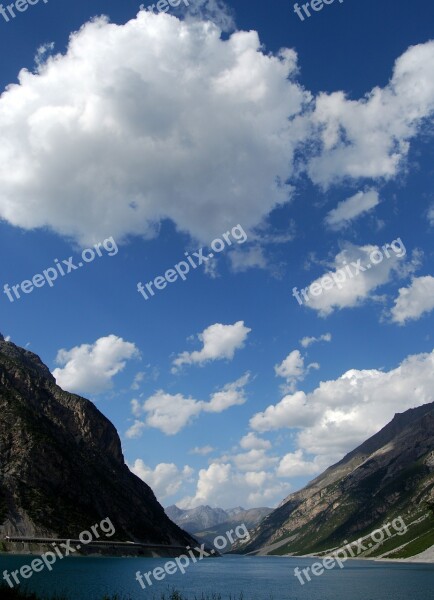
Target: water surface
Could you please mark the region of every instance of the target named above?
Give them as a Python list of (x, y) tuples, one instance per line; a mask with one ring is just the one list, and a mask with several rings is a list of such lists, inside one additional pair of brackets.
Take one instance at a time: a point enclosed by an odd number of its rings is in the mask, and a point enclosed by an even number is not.
[[(136, 571), (147, 572), (165, 564), (166, 559), (135, 558), (66, 558), (54, 564), (52, 572), (45, 570), (32, 576), (26, 583), (27, 587), (35, 592), (54, 593), (65, 593), (73, 600), (101, 600), (104, 594), (117, 594), (133, 600), (159, 598), (161, 594), (174, 588), (191, 596), (212, 593), (221, 594), (222, 600), (238, 598), (242, 593), (245, 600), (429, 600), (433, 598), (434, 582), (434, 565), (396, 563), (392, 564), (372, 561), (348, 561), (342, 570), (338, 568), (328, 571), (302, 586), (294, 575), (294, 567), (305, 568), (316, 560), (304, 558), (226, 556), (216, 559), (205, 559), (189, 567), (184, 575), (177, 573), (155, 583), (148, 589), (143, 590), (135, 578)], [(29, 564), (34, 557), (0, 555), (0, 572), (14, 570), (25, 564)]]

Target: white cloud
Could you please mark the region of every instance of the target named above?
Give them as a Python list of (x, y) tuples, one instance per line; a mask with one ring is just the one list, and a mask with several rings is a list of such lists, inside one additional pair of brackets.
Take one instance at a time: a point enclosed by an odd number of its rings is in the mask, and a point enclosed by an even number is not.
[(127, 360), (138, 357), (139, 353), (134, 343), (124, 341), (122, 338), (112, 335), (99, 338), (95, 343), (76, 346), (69, 350), (62, 349), (58, 351), (56, 361), (61, 367), (53, 371), (57, 384), (67, 391), (86, 394), (97, 394), (112, 388), (112, 379), (124, 369)]
[[(344, 93), (320, 94), (316, 100), (297, 81), (297, 54), (285, 48), (277, 56), (265, 51), (256, 31), (237, 31), (224, 40), (216, 24), (143, 11), (121, 26), (98, 17), (71, 35), (65, 55), (42, 56), (35, 74), (23, 69), (18, 76), (18, 83), (9, 85), (0, 100), (0, 134), (8, 143), (0, 147), (0, 218), (25, 229), (48, 227), (88, 245), (112, 234), (119, 242), (130, 235), (154, 236), (162, 219), (171, 219), (177, 228), (206, 243), (239, 222), (249, 232), (275, 208), (289, 201), (294, 190), (290, 182), (300, 170), (293, 165), (296, 151), (313, 181), (324, 186), (346, 178), (388, 178), (397, 174), (411, 142), (434, 109), (434, 41), (411, 47), (396, 61), (391, 83), (382, 89), (376, 88), (360, 100), (348, 100)], [(197, 0), (191, 10), (208, 17), (227, 30), (234, 26), (219, 1)], [(311, 157), (312, 148), (320, 150)]]
[(218, 259), (214, 258), (210, 258), (205, 264), (204, 267), (204, 271), (206, 275), (212, 279), (216, 279), (220, 277), (218, 269)]
[[(378, 288), (390, 281), (394, 273), (407, 273), (400, 262), (406, 254), (405, 246), (399, 238), (392, 243), (396, 249), (388, 249), (389, 257), (377, 246), (372, 245), (358, 246), (347, 243), (343, 250), (337, 255), (331, 265), (331, 270), (309, 284), (307, 293), (309, 300), (305, 301), (304, 296), (300, 296), (302, 302), (308, 307), (319, 312), (321, 316), (329, 316), (334, 310), (359, 306), (369, 299)], [(372, 255), (376, 251), (380, 251), (383, 257), (382, 262), (374, 265), (369, 257), (374, 256), (376, 261), (380, 255)], [(328, 283), (325, 289), (321, 284), (325, 277), (333, 278), (332, 284)], [(318, 290), (318, 284), (321, 288), (321, 293), (315, 296), (311, 293), (311, 288)], [(360, 271), (356, 265), (357, 261), (365, 271)]]
[(327, 342), (331, 342), (332, 338), (332, 337), (331, 333), (327, 333), (317, 338), (315, 337), (305, 337), (300, 340), (300, 343), (303, 348), (307, 348), (311, 345), (322, 341)]
[(397, 323), (404, 325), (407, 321), (419, 319), (421, 316), (434, 310), (434, 277), (430, 276), (413, 278), (411, 284), (407, 287), (399, 288), (399, 295), (395, 300), (395, 304), (391, 311), (392, 320)]
[(311, 369), (319, 369), (320, 367), (318, 363), (312, 363), (305, 368), (304, 359), (299, 350), (294, 350), (283, 360), (281, 364), (275, 366), (275, 371), (276, 375), (285, 379), (287, 385), (285, 389), (293, 391), (297, 383), (305, 378)]
[(265, 505), (274, 506), (280, 502), (290, 491), (290, 482), (284, 481), (294, 477), (316, 474), (328, 466), (328, 457), (314, 457), (308, 458), (300, 449), (280, 457), (274, 454), (272, 450), (272, 444), (251, 431), (240, 439), (239, 445), (234, 448), (232, 453), (224, 454), (218, 458), (213, 458), (208, 467), (200, 470), (194, 495), (185, 497), (176, 502), (179, 507), (190, 508), (203, 504), (217, 505), (228, 508), (237, 505), (249, 507), (256, 507)]
[(427, 217), (430, 225), (433, 226), (434, 226), (434, 204), (430, 206), (427, 213)]
[(299, 350), (294, 350), (283, 360), (281, 364), (275, 366), (275, 374), (288, 380), (291, 379), (299, 379), (303, 377), (304, 373), (304, 360)]
[(189, 397), (189, 399), (178, 393), (174, 395), (166, 393), (162, 390), (160, 390), (145, 401), (142, 408), (146, 415), (146, 424), (151, 427), (158, 429), (168, 435), (175, 435), (191, 422), (203, 409), (202, 402)]
[(201, 456), (205, 456), (211, 453), (216, 449), (209, 445), (207, 445), (203, 447), (197, 447), (197, 446), (190, 450), (190, 454), (200, 455)]
[(383, 88), (376, 87), (363, 98), (359, 100), (349, 100), (343, 92), (323, 93), (318, 96), (312, 120), (322, 142), (317, 156), (311, 160), (308, 171), (312, 180), (325, 187), (337, 181), (347, 178), (390, 178), (396, 175), (408, 154), (411, 139), (418, 134), (426, 118), (432, 116), (434, 109), (434, 81), (432, 77), (434, 62), (434, 41), (411, 47), (397, 59), (390, 82)]
[(147, 364), (145, 367), (146, 370), (137, 372), (131, 385), (131, 389), (135, 391), (139, 390), (141, 385), (146, 381), (156, 381), (159, 376), (159, 372), (157, 368), (152, 366), (151, 364)]
[(132, 414), (137, 417), (140, 416), (141, 412), (141, 406), (138, 400), (137, 399), (133, 399), (132, 401), (131, 399), (131, 406)]
[(235, 273), (244, 272), (252, 268), (267, 269), (267, 261), (263, 249), (259, 246), (254, 246), (246, 250), (238, 250), (232, 251), (229, 255), (232, 269)]
[(131, 387), (132, 390), (137, 390), (140, 388), (140, 384), (142, 383), (145, 377), (145, 372), (141, 371), (142, 372), (138, 372), (135, 376), (132, 384)]
[(327, 464), (322, 464), (318, 456), (314, 461), (306, 460), (305, 456), (302, 450), (300, 449), (292, 453), (286, 454), (280, 461), (277, 470), (277, 476), (287, 478), (319, 474), (324, 468), (328, 466)]
[(279, 459), (274, 456), (267, 455), (267, 449), (262, 448), (260, 449), (251, 449), (246, 452), (237, 453), (223, 456), (219, 460), (213, 462), (224, 462), (222, 463), (232, 462), (240, 472), (254, 472), (263, 471), (272, 467), (275, 466)]
[(190, 480), (194, 470), (186, 464), (181, 471), (174, 463), (160, 463), (153, 469), (145, 464), (142, 459), (137, 459), (132, 466), (129, 467), (131, 471), (151, 487), (157, 498), (160, 502), (177, 493), (180, 489), (182, 484)]
[[(208, 403), (178, 394), (173, 395), (160, 390), (150, 397), (139, 407), (135, 402), (132, 406), (134, 415), (138, 416), (139, 412), (146, 416), (142, 429), (145, 425), (158, 429), (167, 435), (175, 435), (194, 420), (201, 412), (220, 413), (234, 406), (245, 404), (246, 397), (244, 388), (247, 384), (250, 377), (248, 373), (236, 381), (225, 385), (221, 390), (212, 394)], [(136, 422), (133, 426), (133, 433), (140, 434), (139, 424)]]
[(271, 442), (258, 437), (254, 432), (250, 432), (240, 440), (240, 447), (246, 450), (251, 450), (253, 449), (258, 450), (262, 449), (266, 450), (271, 448)]
[(244, 347), (244, 344), (251, 330), (244, 325), (244, 321), (240, 321), (232, 325), (225, 325), (218, 323), (210, 326), (197, 336), (199, 340), (204, 344), (200, 351), (195, 351), (190, 353), (186, 351), (180, 354), (173, 362), (174, 367), (171, 372), (175, 373), (184, 365), (198, 364), (200, 365), (211, 361), (225, 359), (231, 360), (234, 356), (235, 351)]
[(200, 470), (196, 489), (194, 496), (186, 497), (176, 504), (183, 508), (192, 508), (203, 504), (207, 504), (227, 508), (240, 505), (247, 507), (255, 507), (273, 504), (287, 495), (290, 490), (289, 484), (278, 481), (273, 473), (269, 473), (265, 471), (249, 471), (242, 474), (229, 463), (212, 463), (208, 468)]
[(344, 201), (340, 202), (336, 208), (330, 211), (326, 217), (325, 221), (327, 225), (334, 229), (342, 229), (358, 217), (363, 214), (371, 210), (379, 204), (379, 193), (375, 190), (370, 190), (366, 192), (361, 191)]
[(140, 420), (136, 419), (131, 427), (127, 430), (125, 435), (129, 439), (135, 439), (140, 438), (142, 434), (144, 429), (146, 428), (146, 424)]
[(294, 393), (286, 395), (280, 402), (275, 405), (268, 406), (265, 411), (255, 414), (250, 421), (250, 425), (255, 431), (264, 432), (275, 430), (282, 428), (301, 427), (307, 427), (313, 424), (320, 413), (318, 406), (311, 404), (307, 405), (307, 395), (302, 391), (298, 391)]
[(44, 44), (37, 48), (37, 50), (35, 58), (35, 64), (38, 68), (39, 67), (45, 62), (47, 58), (54, 50), (55, 45), (53, 41), (48, 43)]
[(198, 17), (203, 20), (207, 20), (211, 21), (220, 27), (224, 32), (233, 31), (235, 28), (235, 22), (232, 9), (222, 0), (186, 0), (185, 3), (189, 5), (185, 9), (183, 6), (183, 11), (194, 17)]
[(278, 404), (269, 406), (266, 410), (253, 416), (250, 423), (253, 430), (263, 432), (285, 428), (298, 428), (297, 443), (299, 449), (308, 454), (319, 456), (322, 465), (326, 460), (329, 465), (375, 433), (392, 419), (394, 414), (433, 401), (434, 373), (434, 352), (409, 356), (396, 368), (389, 371), (371, 370), (350, 370), (337, 379), (323, 382), (312, 392), (307, 394), (301, 391), (285, 396)]
[(234, 32), (227, 41), (220, 38), (220, 30), (210, 22), (182, 21), (168, 14), (140, 11), (137, 17), (120, 26), (99, 17), (72, 34), (66, 54), (52, 56), (33, 73), (21, 70), (18, 84), (11, 84), (0, 98), (0, 134), (9, 141), (0, 148), (0, 178), (2, 185), (0, 216), (12, 224), (27, 229), (47, 226), (86, 245), (113, 235), (118, 242), (128, 235), (155, 236), (157, 225), (164, 217), (172, 220), (177, 228), (206, 243), (239, 222), (247, 231), (256, 225), (275, 207), (289, 201), (293, 189), (284, 183), (291, 174), (296, 142), (304, 138), (307, 125), (292, 120), (310, 97), (292, 78), (296, 71), (296, 52), (286, 49), (278, 57), (265, 52), (256, 32)]
[(221, 390), (212, 394), (209, 402), (202, 405), (204, 411), (214, 413), (219, 413), (224, 411), (233, 406), (244, 404), (246, 400), (245, 391), (244, 389), (250, 378), (250, 374), (247, 373), (236, 381), (225, 385)]

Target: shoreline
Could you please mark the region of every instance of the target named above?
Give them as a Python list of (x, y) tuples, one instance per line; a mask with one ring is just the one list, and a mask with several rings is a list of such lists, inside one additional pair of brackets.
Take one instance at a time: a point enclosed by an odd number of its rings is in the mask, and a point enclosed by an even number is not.
[[(415, 564), (434, 565), (434, 546), (418, 555), (411, 557), (404, 558), (370, 557), (363, 556), (357, 557), (348, 557), (345, 561), (361, 561), (380, 562), (396, 564), (398, 563), (409, 564)], [(161, 555), (148, 556), (138, 555), (126, 555), (97, 553), (72, 555), (65, 558), (80, 559), (97, 558), (101, 559), (108, 558), (114, 558), (131, 559), (138, 558), (157, 559), (172, 558)], [(308, 558), (315, 559), (320, 561), (328, 557), (333, 557), (333, 554), (327, 555), (310, 554), (300, 555), (285, 554), (279, 555), (264, 554), (262, 555), (247, 555), (237, 554), (236, 556), (241, 557), (246, 556), (261, 558), (290, 558), (295, 559)], [(0, 554), (0, 559), (4, 557), (37, 557), (44, 553), (32, 552), (6, 552), (2, 551)]]
[[(402, 558), (372, 557), (365, 556), (353, 557), (348, 556), (346, 560), (351, 561), (359, 560), (364, 561), (396, 563), (415, 564), (430, 564), (434, 565), (434, 546), (418, 554), (411, 557)], [(290, 554), (280, 555), (286, 558), (314, 558), (321, 560), (327, 557), (333, 557), (333, 554), (321, 554), (323, 555), (313, 554), (299, 555), (295, 556)], [(264, 555), (268, 557), (272, 555)]]
[[(396, 564), (396, 563), (415, 564), (430, 564), (434, 565), (434, 557), (425, 559), (417, 555), (413, 557), (403, 558), (395, 558), (369, 557), (362, 556), (360, 557), (349, 557), (345, 560), (350, 561), (363, 561), (380, 562), (384, 562)], [(314, 558), (318, 560), (321, 560), (329, 556), (332, 557), (332, 555), (301, 555), (297, 556), (291, 555), (282, 555), (283, 557), (288, 558)]]

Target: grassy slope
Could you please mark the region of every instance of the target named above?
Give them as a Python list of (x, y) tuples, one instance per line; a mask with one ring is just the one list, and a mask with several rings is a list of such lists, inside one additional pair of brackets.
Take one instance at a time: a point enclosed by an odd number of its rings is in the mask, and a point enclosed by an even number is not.
[[(385, 540), (380, 544), (373, 544), (373, 547), (357, 556), (364, 557), (408, 558), (420, 553), (434, 545), (434, 512), (422, 509), (409, 514), (402, 515), (407, 526), (407, 532), (402, 535), (397, 535), (391, 526), (390, 530), (394, 535), (390, 538), (385, 533)], [(316, 536), (306, 535), (303, 530), (311, 531), (309, 526), (302, 528), (298, 531), (299, 539), (288, 543), (271, 552), (270, 555), (281, 555), (288, 554), (301, 555), (310, 553), (321, 555), (345, 545), (346, 541), (351, 542), (363, 537), (369, 541), (369, 536), (372, 531), (391, 521), (399, 515), (391, 513), (383, 518), (371, 528), (362, 532), (356, 536), (350, 536), (337, 540), (337, 543), (328, 545)]]

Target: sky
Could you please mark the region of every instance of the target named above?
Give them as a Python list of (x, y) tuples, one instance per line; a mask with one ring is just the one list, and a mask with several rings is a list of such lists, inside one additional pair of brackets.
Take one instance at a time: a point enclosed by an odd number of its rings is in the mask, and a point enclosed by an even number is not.
[(434, 303), (433, 232), (434, 5), (423, 0), (408, 3), (385, 0), (339, 0), (298, 16), (292, 1), (194, 0), (150, 10), (131, 0), (41, 0), (24, 11), (0, 17), (1, 72), (0, 123), (0, 169), (1, 331), (5, 337), (41, 356), (63, 388), (89, 398), (117, 427), (128, 466), (152, 487), (163, 506), (273, 507), (387, 424), (395, 414), (434, 400)]

